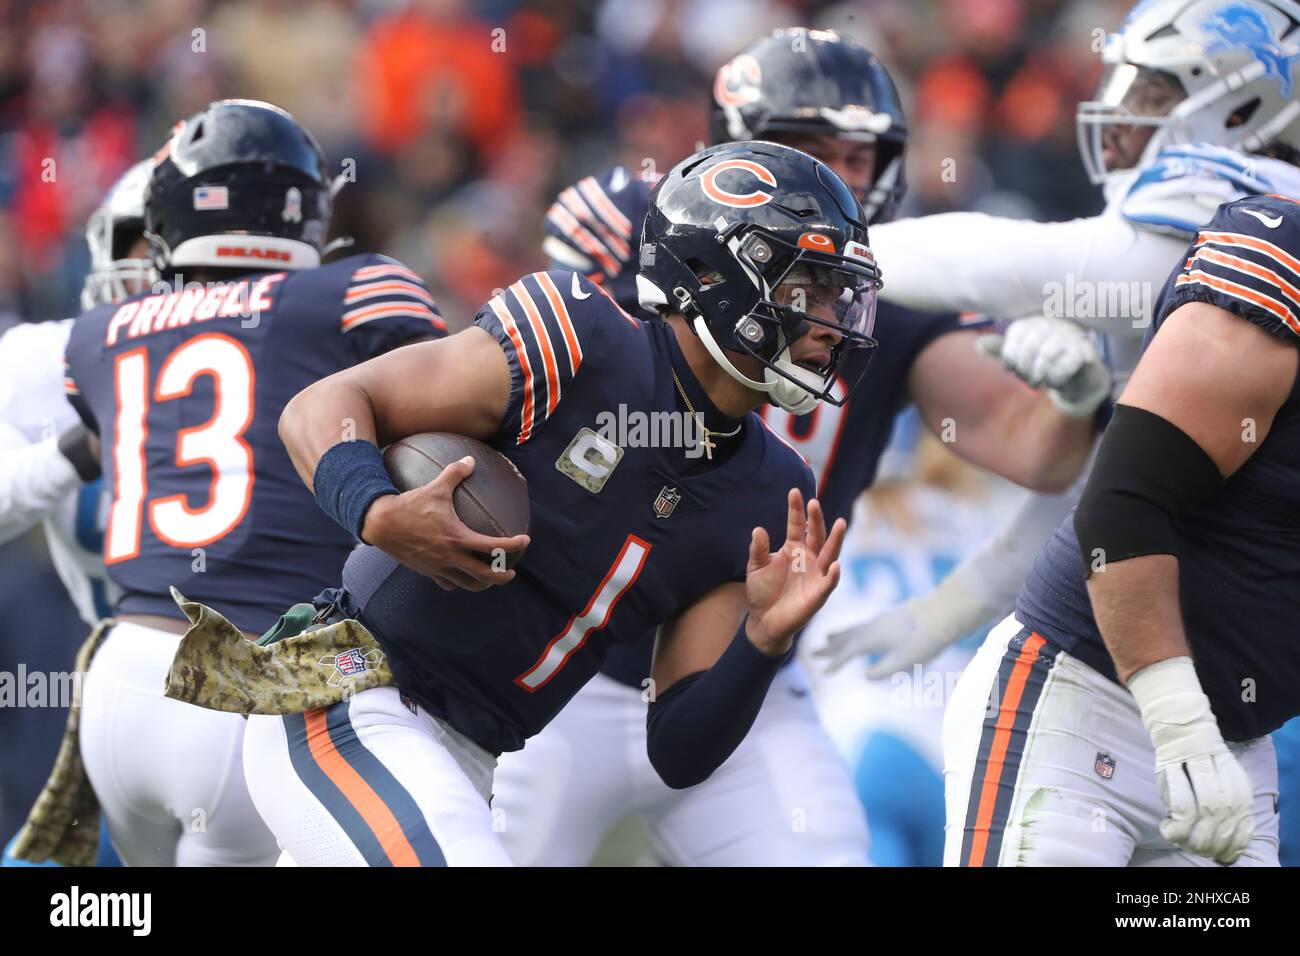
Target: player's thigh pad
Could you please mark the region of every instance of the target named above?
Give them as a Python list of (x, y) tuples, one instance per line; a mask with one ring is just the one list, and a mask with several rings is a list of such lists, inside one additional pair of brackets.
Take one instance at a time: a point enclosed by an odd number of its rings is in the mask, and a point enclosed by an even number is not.
[(847, 767), (818, 721), (805, 674), (793, 663), (779, 672), (748, 735), (725, 763), (700, 785), (668, 794), (661, 806), (646, 814), (652, 837), (667, 861), (679, 865), (726, 866), (776, 866), (867, 865), (868, 840), (865, 816)]
[(1137, 712), (1128, 692), (1009, 617), (993, 629), (958, 684), (944, 719), (946, 825), (944, 865), (1126, 866), (1141, 830), (1144, 790), (1152, 780), (1150, 744), (1138, 720), (1136, 735), (1129, 711)]
[(520, 751), (502, 754), (495, 774), (492, 807), (502, 842), (516, 866), (581, 866), (589, 862), (605, 832), (636, 807), (640, 768), (647, 763), (645, 722), (647, 705), (639, 688), (630, 687), (598, 673), (566, 704), (557, 716)]
[(299, 865), (439, 866), (444, 865), (510, 865), (496, 833), (489, 807), (493, 758), (406, 698), (393, 686), (366, 690), (329, 708), (281, 717), (251, 716), (245, 742), (245, 770), (253, 800), (284, 851)]
[(275, 842), (255, 810), (246, 790), (242, 765), (242, 743), (246, 723), (239, 715), (215, 712), (163, 697), (162, 688), (181, 636), (129, 623), (116, 623), (93, 658), (84, 681), (79, 739), (82, 759), (109, 828), (113, 843), (127, 865), (270, 865), (276, 858)]

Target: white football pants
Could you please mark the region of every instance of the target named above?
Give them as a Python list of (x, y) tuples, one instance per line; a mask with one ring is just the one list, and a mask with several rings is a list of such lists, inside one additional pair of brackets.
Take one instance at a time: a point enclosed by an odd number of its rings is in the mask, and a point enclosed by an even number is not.
[[(1152, 743), (1130, 692), (1019, 623), (1012, 614), (993, 629), (959, 681), (944, 717), (944, 746), (946, 814), (944, 864), (953, 866), (1219, 866), (1218, 862), (1183, 851), (1159, 835), (1158, 825), (1167, 813), (1158, 792)], [(1236, 866), (1278, 866), (1277, 770), (1271, 737), (1229, 746), (1255, 785), (1255, 827), (1252, 840)]]
[(127, 866), (205, 866), (272, 865), (278, 853), (274, 838), (258, 816), (245, 787), (242, 758), (245, 721), (241, 716), (213, 711), (164, 697), (162, 687), (182, 636), (130, 623), (116, 623), (97, 651), (84, 680), (79, 744), (84, 765), (105, 817), (114, 846)]
[(523, 750), (502, 755), (497, 771), (493, 804), (505, 847), (517, 865), (586, 865), (608, 827), (634, 812), (645, 820), (659, 860), (674, 865), (727, 866), (866, 865), (868, 840), (864, 812), (844, 763), (820, 725), (802, 668), (792, 663), (776, 676), (753, 726), (734, 754), (703, 783), (685, 790), (668, 789), (651, 766), (646, 751), (646, 704), (640, 691), (598, 673)]

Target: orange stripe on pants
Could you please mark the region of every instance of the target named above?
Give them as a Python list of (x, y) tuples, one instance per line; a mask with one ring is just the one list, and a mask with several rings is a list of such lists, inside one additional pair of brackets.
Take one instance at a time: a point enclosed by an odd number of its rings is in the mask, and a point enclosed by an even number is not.
[(420, 866), (417, 855), (393, 813), (371, 786), (346, 760), (337, 750), (328, 731), (326, 710), (320, 709), (305, 713), (306, 733), (310, 753), (324, 773), (357, 811), (379, 841), (382, 848), (394, 866)]
[(1027, 638), (1014, 666), (1000, 704), (986, 769), (981, 787), (981, 793), (973, 831), (972, 845), (967, 865), (974, 867), (983, 866), (998, 789), (1005, 763), (1005, 758), (1017, 712), (1032, 665), (1038, 658), (1040, 649), (1046, 640), (1035, 632)]

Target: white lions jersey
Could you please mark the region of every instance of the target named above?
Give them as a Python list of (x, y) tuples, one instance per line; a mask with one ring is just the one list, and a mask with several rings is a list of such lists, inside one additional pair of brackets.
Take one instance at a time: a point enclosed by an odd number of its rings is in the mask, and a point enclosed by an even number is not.
[(1277, 194), (1300, 199), (1300, 169), (1280, 161), (1210, 145), (1176, 145), (1161, 150), (1149, 165), (1108, 181), (1105, 210), (1097, 216), (1047, 224), (966, 212), (934, 215), (872, 226), (870, 242), (885, 278), (880, 297), (926, 311), (973, 311), (1010, 319), (1046, 314), (1070, 319), (1105, 334), (1104, 350), (1115, 374), (1117, 395), (1135, 365), (1158, 295), (1201, 225), (1207, 224), (1220, 204), (1250, 195)]
[(873, 496), (860, 498), (843, 548), (841, 581), (822, 611), (812, 620), (798, 648), (813, 682), (813, 694), (824, 727), (850, 766), (856, 761), (865, 735), (883, 729), (906, 741), (938, 771), (942, 768), (941, 733), (943, 711), (951, 692), (973, 652), (974, 640), (950, 647), (930, 662), (894, 674), (886, 680), (866, 681), (861, 666), (852, 663), (830, 676), (812, 652), (825, 645), (825, 635), (841, 627), (877, 616), (898, 603), (928, 592), (993, 531), (1006, 514), (1023, 500), (1024, 492), (1006, 482), (989, 478), (985, 489), (973, 495), (960, 495), (932, 486), (910, 483), (897, 494), (906, 519), (899, 520), (888, 510), (873, 506)]
[(19, 324), (0, 336), (0, 542), (13, 539), (42, 519), (54, 566), (82, 618), (90, 625), (109, 613), (112, 597), (102, 561), (102, 541), (107, 510), (102, 480), (82, 485), (69, 464), (52, 447), (61, 433), (81, 422), (65, 396), (63, 382), (64, 352), (73, 320)]

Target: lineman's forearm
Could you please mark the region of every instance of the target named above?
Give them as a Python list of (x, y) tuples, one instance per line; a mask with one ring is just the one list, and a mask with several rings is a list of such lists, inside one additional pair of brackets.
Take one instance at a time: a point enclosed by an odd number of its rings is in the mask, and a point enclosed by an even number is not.
[(1143, 668), (1168, 658), (1191, 655), (1186, 640), (1179, 601), (1178, 558), (1168, 554), (1151, 554), (1111, 563), (1093, 572), (1088, 579), (1088, 589), (1096, 622), (1122, 682)]

